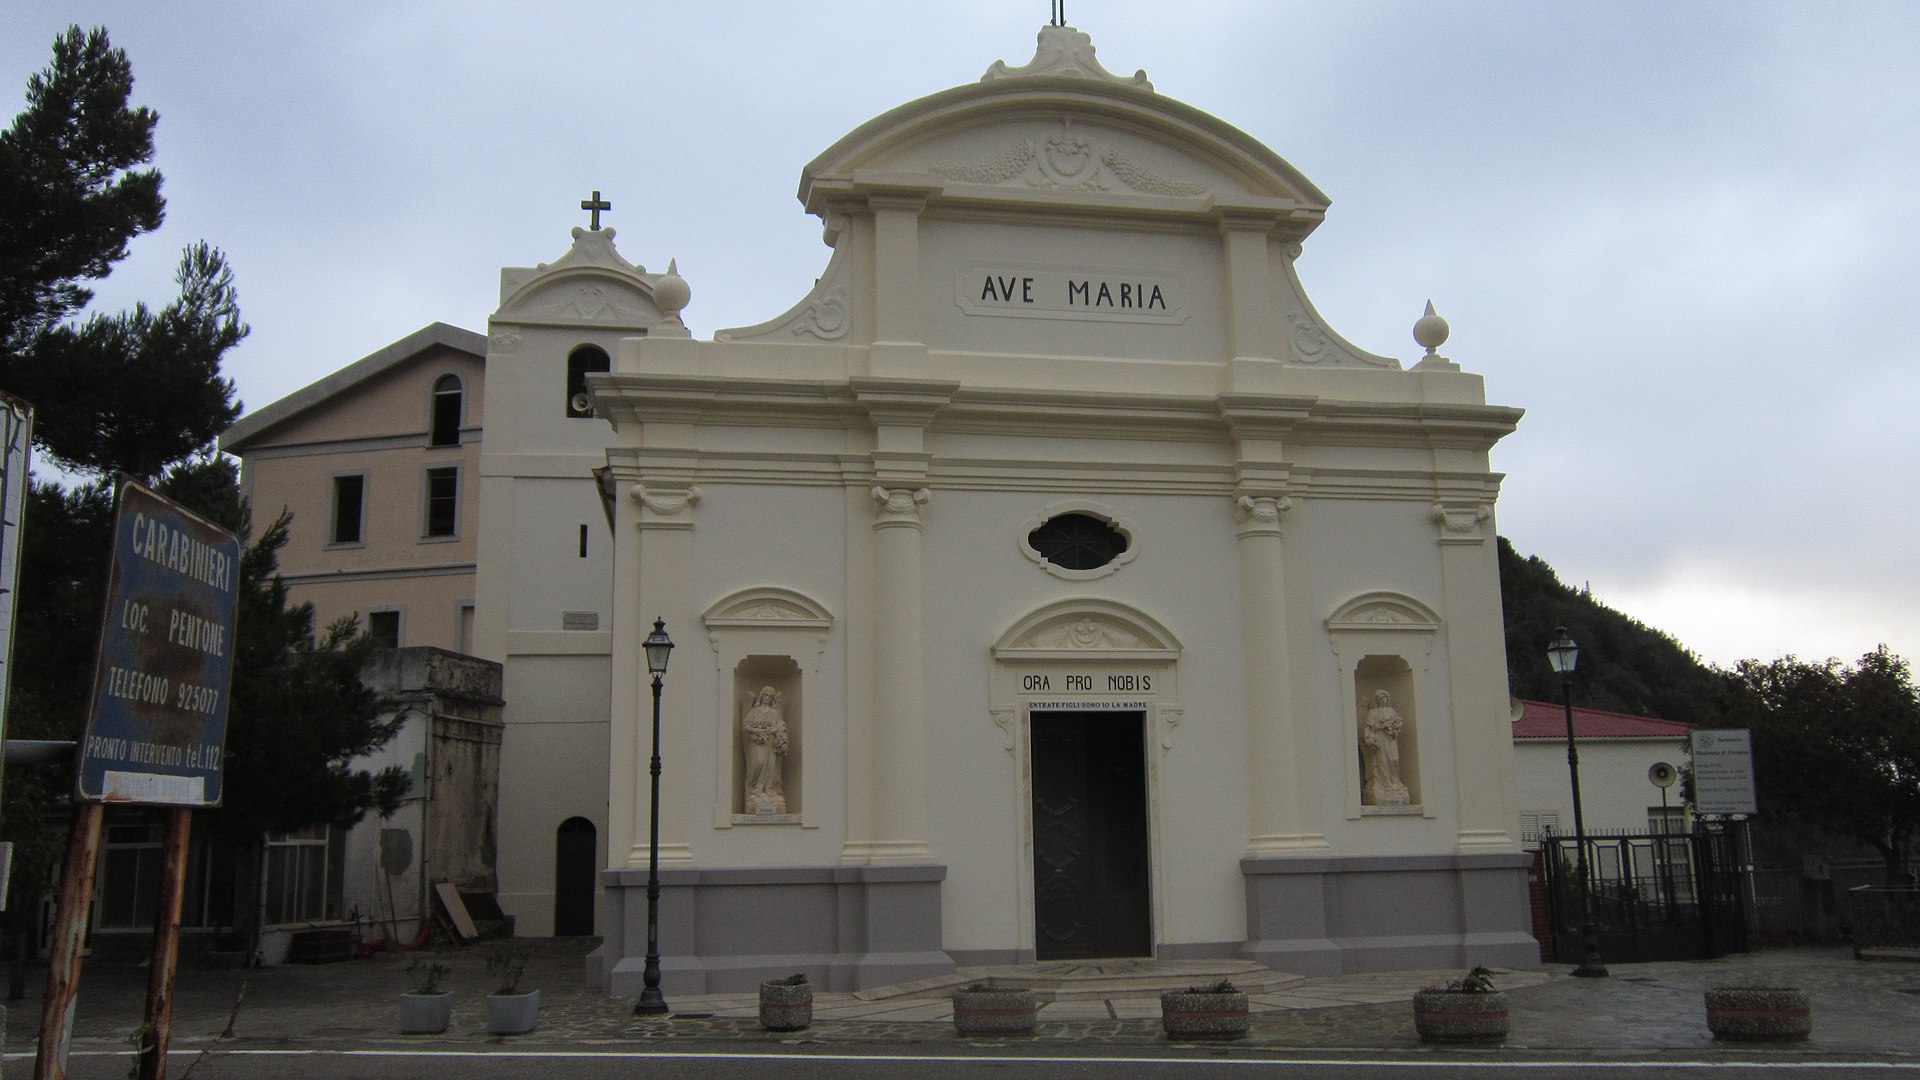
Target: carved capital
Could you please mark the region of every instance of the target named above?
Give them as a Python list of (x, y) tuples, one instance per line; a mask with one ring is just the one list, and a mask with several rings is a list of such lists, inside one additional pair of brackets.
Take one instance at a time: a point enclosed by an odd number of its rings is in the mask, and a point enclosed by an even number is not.
[(1236, 520), (1239, 524), (1238, 534), (1242, 536), (1261, 535), (1281, 535), (1280, 521), (1282, 514), (1293, 506), (1289, 496), (1257, 496), (1241, 495), (1235, 500)]
[(1493, 513), (1491, 505), (1483, 503), (1449, 505), (1437, 502), (1430, 508), (1430, 518), (1438, 528), (1438, 541), (1443, 544), (1483, 544), (1488, 538), (1485, 523), (1491, 520)]
[(683, 489), (663, 489), (649, 490), (645, 485), (637, 483), (632, 485), (629, 491), (630, 496), (647, 511), (662, 518), (675, 518), (687, 513), (702, 497), (700, 487), (690, 486)]
[(917, 525), (921, 522), (921, 508), (930, 500), (930, 491), (925, 488), (891, 488), (875, 485), (870, 492), (875, 502), (876, 525), (908, 524)]

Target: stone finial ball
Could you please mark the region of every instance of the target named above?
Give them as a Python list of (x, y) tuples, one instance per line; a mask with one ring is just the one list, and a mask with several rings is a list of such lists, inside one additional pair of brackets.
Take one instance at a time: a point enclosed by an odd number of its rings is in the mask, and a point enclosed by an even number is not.
[(671, 268), (667, 273), (655, 281), (653, 291), (653, 300), (658, 307), (668, 314), (677, 314), (690, 302), (691, 292), (690, 285)]
[(1446, 341), (1450, 332), (1449, 324), (1434, 312), (1433, 304), (1429, 301), (1423, 316), (1417, 320), (1413, 327), (1413, 336), (1417, 343), (1430, 351), (1436, 349)]

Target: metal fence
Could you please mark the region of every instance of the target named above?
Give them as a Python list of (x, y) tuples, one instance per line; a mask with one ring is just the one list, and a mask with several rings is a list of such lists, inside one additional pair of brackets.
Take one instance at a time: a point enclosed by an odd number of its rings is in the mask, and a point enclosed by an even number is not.
[[(1744, 890), (1738, 877), (1732, 837), (1725, 832), (1704, 830), (1693, 833), (1619, 833), (1586, 837), (1593, 919), (1604, 958), (1621, 962), (1718, 956), (1747, 949)], [(1577, 841), (1549, 834), (1541, 839), (1548, 889), (1550, 950), (1556, 962), (1578, 961), (1581, 929), (1586, 917), (1577, 872)]]

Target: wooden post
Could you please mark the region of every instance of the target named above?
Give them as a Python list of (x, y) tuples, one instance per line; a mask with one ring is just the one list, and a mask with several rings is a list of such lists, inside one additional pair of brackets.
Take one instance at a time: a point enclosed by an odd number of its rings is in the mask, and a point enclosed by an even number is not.
[(164, 1080), (170, 1033), (171, 1010), (178, 955), (178, 940), (191, 826), (191, 808), (174, 806), (168, 810), (168, 828), (161, 871), (143, 1036), (139, 1050), (138, 1080)]
[(35, 1062), (34, 1080), (64, 1080), (83, 950), (103, 816), (103, 804), (83, 802), (75, 805), (57, 910)]

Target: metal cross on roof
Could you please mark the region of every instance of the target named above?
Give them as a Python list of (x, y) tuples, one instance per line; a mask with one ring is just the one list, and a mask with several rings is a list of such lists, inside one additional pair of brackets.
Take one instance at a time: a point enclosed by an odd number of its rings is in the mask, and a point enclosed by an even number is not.
[(1065, 0), (1052, 0), (1052, 16), (1051, 25), (1058, 27), (1063, 27), (1067, 26), (1065, 12)]
[(591, 212), (591, 219), (590, 228), (596, 231), (600, 229), (600, 214), (604, 211), (610, 211), (613, 207), (611, 203), (602, 199), (600, 191), (596, 189), (592, 193), (591, 199), (582, 201), (580, 207)]

